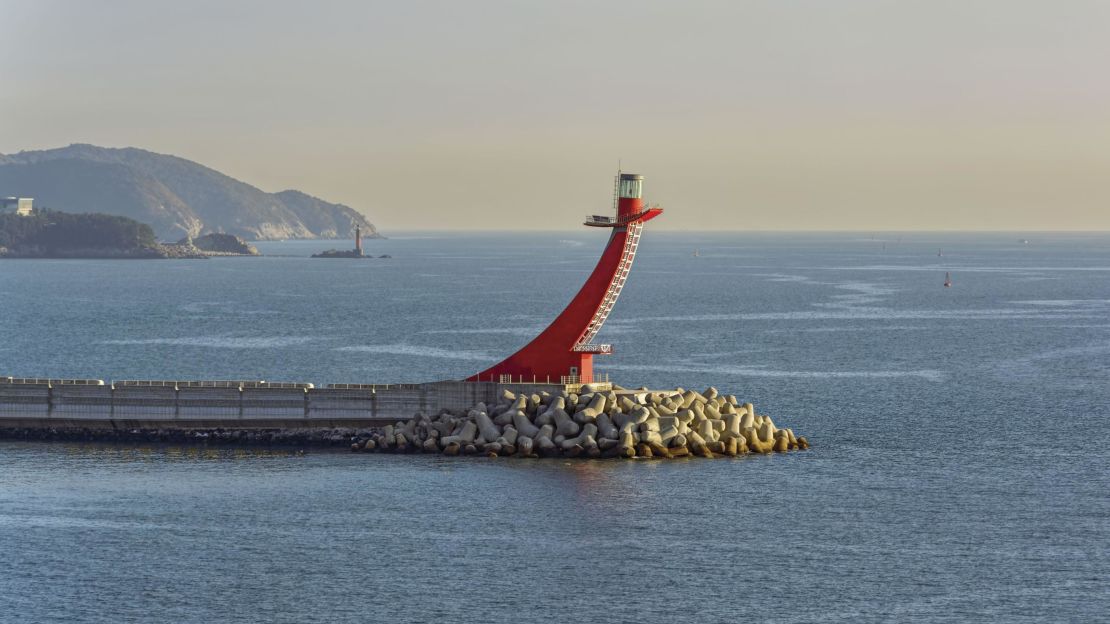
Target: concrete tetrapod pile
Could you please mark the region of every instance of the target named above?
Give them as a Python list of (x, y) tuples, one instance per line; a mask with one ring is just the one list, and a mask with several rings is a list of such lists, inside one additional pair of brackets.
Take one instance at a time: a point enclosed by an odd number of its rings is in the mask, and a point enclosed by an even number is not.
[(596, 391), (587, 384), (579, 393), (517, 395), (504, 389), (498, 403), (491, 407), (481, 403), (466, 411), (445, 411), (436, 416), (417, 414), (414, 418), (378, 429), (352, 443), (351, 451), (420, 452), (467, 455), (534, 457), (541, 456), (635, 458), (736, 455), (752, 452), (767, 453), (809, 448), (807, 438), (795, 436), (791, 429), (778, 429), (770, 417), (756, 414), (752, 403), (739, 403), (733, 395), (722, 395), (712, 386), (703, 393), (680, 388), (666, 391), (634, 390)]

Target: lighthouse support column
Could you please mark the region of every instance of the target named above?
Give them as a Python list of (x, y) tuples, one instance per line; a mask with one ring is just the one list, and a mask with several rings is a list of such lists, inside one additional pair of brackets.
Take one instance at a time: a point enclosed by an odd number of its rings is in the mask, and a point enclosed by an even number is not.
[(626, 281), (635, 256), (644, 222), (662, 214), (662, 209), (656, 208), (645, 210), (640, 195), (642, 176), (631, 174), (619, 174), (619, 194), (616, 218), (592, 217), (585, 225), (612, 228), (609, 240), (596, 266), (583, 286), (567, 306), (543, 332), (515, 353), (497, 364), (471, 377), (467, 381), (499, 381), (503, 379), (531, 379), (572, 380), (587, 383), (594, 379), (593, 355), (611, 353), (609, 345), (597, 345), (592, 342), (612, 309)]

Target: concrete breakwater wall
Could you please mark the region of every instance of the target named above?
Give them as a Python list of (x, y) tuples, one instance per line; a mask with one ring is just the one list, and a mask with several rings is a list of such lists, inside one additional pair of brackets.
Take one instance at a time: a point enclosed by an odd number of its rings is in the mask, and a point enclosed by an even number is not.
[(164, 428), (255, 428), (364, 427), (411, 418), (416, 413), (434, 413), (480, 402), (492, 402), (504, 388), (512, 387), (517, 391), (562, 391), (565, 386), (554, 384), (501, 384), (489, 382), (438, 382), (422, 384), (333, 384), (320, 388), (308, 383), (279, 383), (255, 381), (120, 381), (109, 383), (98, 380), (0, 378), (0, 427)]

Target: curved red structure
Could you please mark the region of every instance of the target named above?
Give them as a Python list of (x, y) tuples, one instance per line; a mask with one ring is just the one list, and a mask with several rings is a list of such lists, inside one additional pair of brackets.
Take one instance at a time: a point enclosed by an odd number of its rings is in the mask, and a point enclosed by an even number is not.
[(497, 382), (530, 381), (557, 383), (588, 383), (593, 381), (593, 355), (611, 353), (611, 346), (592, 342), (611, 311), (628, 277), (644, 223), (662, 213), (662, 208), (645, 208), (642, 196), (642, 175), (619, 173), (617, 180), (615, 217), (593, 215), (584, 223), (588, 226), (611, 228), (610, 238), (595, 268), (578, 293), (557, 318), (533, 340), (503, 361), (471, 377), (466, 381), (493, 381)]

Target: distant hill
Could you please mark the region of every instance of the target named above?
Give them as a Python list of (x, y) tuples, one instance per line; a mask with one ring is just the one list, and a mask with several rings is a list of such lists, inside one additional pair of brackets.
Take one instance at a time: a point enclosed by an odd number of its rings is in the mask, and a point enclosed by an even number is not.
[(214, 256), (260, 256), (258, 249), (236, 236), (223, 233), (210, 233), (195, 239), (186, 237), (175, 243), (159, 243), (150, 225), (123, 216), (94, 213), (67, 213), (59, 211), (39, 209), (27, 216), (10, 213), (0, 213), (0, 258), (100, 258), (123, 259), (180, 258), (206, 258)]
[(150, 225), (161, 240), (172, 240), (221, 231), (248, 239), (321, 238), (346, 238), (354, 236), (355, 225), (360, 225), (365, 238), (379, 237), (373, 225), (360, 213), (345, 205), (330, 203), (295, 190), (269, 193), (197, 163), (181, 158), (134, 148), (107, 148), (75, 143), (65, 148), (0, 155), (0, 195), (34, 196), (36, 205), (68, 212), (93, 212), (126, 216)]
[(168, 252), (157, 242), (150, 226), (122, 216), (84, 213), (76, 214), (40, 210), (29, 216), (10, 214), (0, 214), (0, 258), (23, 257), (124, 258), (151, 258), (168, 257)]

